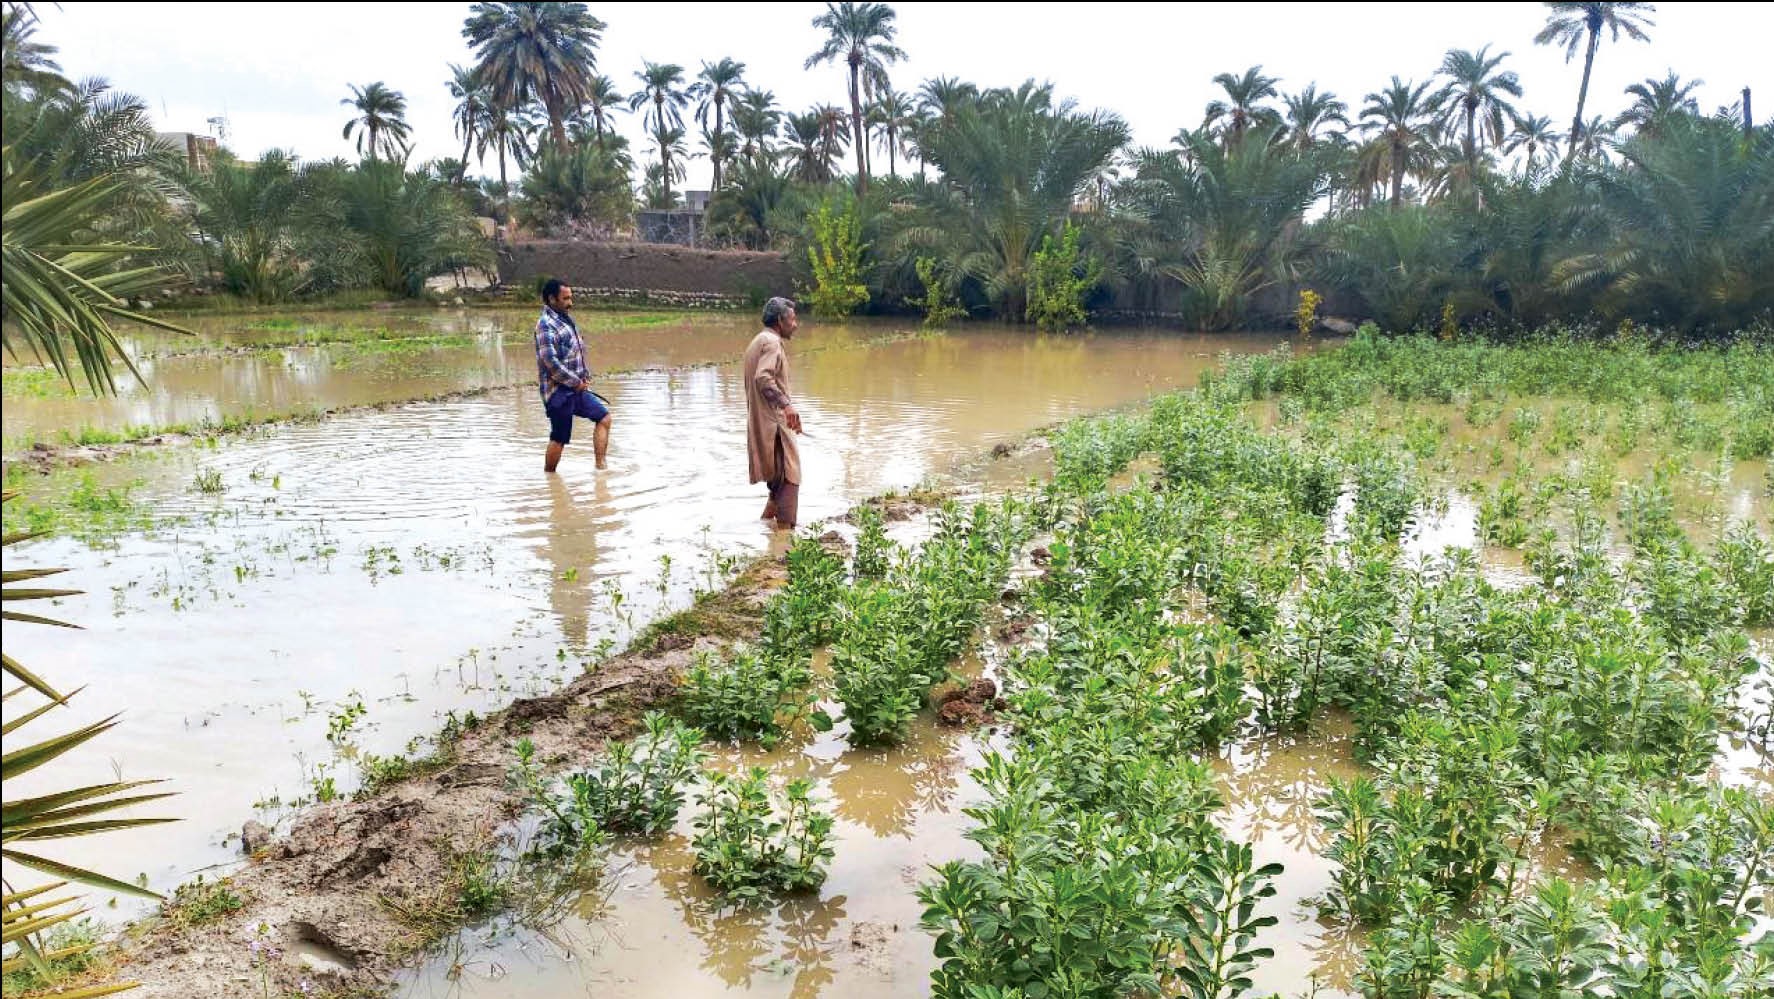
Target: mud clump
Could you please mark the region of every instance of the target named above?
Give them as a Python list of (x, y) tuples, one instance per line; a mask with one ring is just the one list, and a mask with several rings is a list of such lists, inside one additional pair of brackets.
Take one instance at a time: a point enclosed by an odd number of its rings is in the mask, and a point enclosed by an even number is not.
[(250, 856), (268, 848), (273, 840), (273, 835), (270, 829), (262, 823), (255, 820), (248, 820), (243, 826), (241, 836), (243, 851)]
[(668, 632), (660, 635), (653, 643), (648, 653), (649, 657), (657, 657), (664, 654), (689, 648), (693, 645), (695, 640), (692, 636), (675, 632)]
[(1009, 620), (999, 629), (997, 636), (1001, 644), (1012, 645), (1022, 642), (1034, 624), (1034, 619), (1027, 616), (1019, 616)]
[(538, 722), (566, 718), (569, 704), (556, 697), (544, 696), (531, 698), (521, 698), (513, 702), (507, 710), (505, 725), (507, 731), (514, 731), (531, 726)]
[(937, 717), (943, 724), (955, 727), (975, 727), (993, 722), (995, 713), (1004, 702), (999, 698), (997, 684), (988, 678), (978, 678), (964, 687), (949, 687), (940, 691), (938, 697)]

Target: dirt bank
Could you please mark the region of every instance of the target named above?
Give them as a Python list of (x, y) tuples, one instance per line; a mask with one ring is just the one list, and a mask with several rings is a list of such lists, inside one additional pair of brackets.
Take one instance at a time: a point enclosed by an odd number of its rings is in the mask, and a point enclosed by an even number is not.
[(538, 757), (557, 770), (587, 765), (609, 739), (630, 735), (641, 712), (670, 698), (680, 672), (698, 650), (758, 634), (763, 604), (787, 580), (784, 559), (772, 556), (755, 562), (728, 587), (654, 626), (633, 647), (553, 695), (518, 700), (482, 722), (441, 737), (437, 756), (421, 768), (429, 772), (362, 799), (319, 805), (301, 816), (282, 839), (253, 838), (256, 849), (247, 865), (229, 878), (228, 888), (245, 903), (236, 911), (197, 923), (181, 918), (152, 918), (129, 928), (119, 946), (117, 975), (141, 982), (141, 997), (260, 995), (268, 981), (270, 995), (299, 994), (305, 980), (315, 996), (380, 994), (405, 958), (468, 920), (460, 905), (466, 859), (498, 852), (500, 830), (520, 812), (523, 797), (506, 784), (513, 743), (522, 736), (536, 744)]

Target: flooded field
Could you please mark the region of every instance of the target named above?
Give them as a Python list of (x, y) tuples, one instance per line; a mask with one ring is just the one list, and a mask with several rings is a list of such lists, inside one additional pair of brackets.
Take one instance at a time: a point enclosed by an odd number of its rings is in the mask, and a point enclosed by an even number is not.
[[(109, 510), (94, 525), (8, 553), (36, 565), (70, 565), (69, 583), (90, 591), (55, 608), (82, 633), (8, 633), (8, 653), (89, 691), (75, 709), (85, 721), (126, 706), (125, 723), (72, 764), (78, 779), (169, 777), (183, 822), (69, 846), (66, 860), (105, 864), (162, 890), (238, 863), (240, 822), (251, 816), (275, 825), (305, 803), (351, 793), (378, 758), (416, 749), (441, 726), (568, 683), (659, 616), (722, 584), (739, 559), (783, 546), (756, 518), (763, 494), (744, 482), (743, 392), (736, 364), (751, 323), (710, 317), (586, 317), (592, 366), (616, 416), (609, 471), (592, 470), (588, 437), (569, 449), (558, 478), (541, 475), (542, 420), (524, 314), (443, 312), (204, 323), (198, 342), (148, 338), (131, 343), (153, 385), (97, 404), (26, 386), (9, 368), (6, 441), (53, 440), (70, 425), (101, 432), (275, 414), (339, 413), (30, 479), (26, 488)], [(450, 936), (398, 982), (401, 996), (893, 996), (925, 994), (936, 960), (915, 891), (934, 865), (981, 854), (966, 835), (985, 796), (968, 773), (1006, 736), (939, 727), (925, 711), (902, 746), (853, 749), (844, 720), (825, 734), (803, 732), (770, 750), (714, 748), (710, 765), (728, 772), (763, 764), (776, 780), (810, 778), (836, 817), (834, 862), (819, 893), (757, 908), (726, 905), (692, 869), (690, 810), (664, 838), (614, 842), (600, 881), (538, 927), (504, 914)], [(809, 329), (795, 341), (795, 388), (805, 421), (803, 519), (808, 525), (883, 491), (932, 484), (999, 492), (1052, 470), (1046, 451), (988, 457), (1037, 428), (1193, 384), (1226, 353), (1264, 353), (1276, 339), (1133, 332), (1050, 339), (988, 326), (932, 337), (890, 323)], [(1276, 952), (1253, 971), (1256, 993), (1351, 995), (1367, 935), (1318, 912), (1336, 871), (1314, 803), (1335, 780), (1370, 772), (1356, 762), (1354, 724), (1335, 711), (1300, 731), (1231, 741), (1209, 758), (1226, 804), (1215, 822), (1285, 872), (1258, 911), (1279, 921), (1257, 940)], [(1433, 436), (1424, 464), (1438, 495), (1403, 538), (1408, 555), (1425, 559), (1451, 546), (1480, 550), (1485, 578), (1510, 588), (1531, 579), (1519, 547), (1485, 544), (1483, 494), (1512, 476), (1593, 475), (1584, 449), (1523, 449), (1493, 461), (1499, 429), (1471, 422), (1454, 406), (1421, 405), (1368, 412), (1372, 432)], [(1742, 461), (1672, 486), (1692, 533), (1731, 519), (1769, 528), (1766, 461)], [(1755, 745), (1724, 739), (1715, 770), (1724, 783), (1774, 792), (1766, 759)], [(1586, 878), (1592, 871), (1551, 842), (1530, 857), (1534, 869)], [(1008, 649), (988, 640), (959, 672), (999, 677)], [(1632, 451), (1606, 473), (1637, 479), (1657, 465), (1657, 455)], [(1571, 406), (1546, 403), (1511, 423), (1559, 424)], [(1328, 519), (1333, 535), (1348, 527), (1349, 495)], [(1257, 421), (1279, 427), (1289, 415), (1262, 402)], [(1765, 664), (1770, 636), (1754, 635)]]
[[(485, 344), (376, 352), (370, 369), (338, 362), (352, 344), (213, 350), (225, 320), (200, 323), (212, 348), (144, 363), (152, 384), (109, 401), (24, 396), (5, 404), (6, 438), (45, 436), (74, 420), (110, 427), (265, 410), (283, 402), (324, 409), (509, 382), (476, 397), (350, 412), (20, 482), (27, 494), (9, 507), (84, 492), (128, 497), (116, 530), (30, 542), (7, 557), (73, 569), (64, 579), (87, 594), (59, 601), (54, 614), (84, 627), (73, 634), (9, 628), (8, 653), (89, 692), (72, 708), (85, 721), (125, 708), (125, 723), (70, 765), (80, 777), (169, 778), (183, 822), (69, 844), (67, 860), (103, 862), (162, 891), (239, 856), (234, 837), (247, 817), (276, 821), (295, 803), (350, 791), (361, 777), (353, 756), (395, 754), (448, 720), (561, 685), (658, 615), (719, 584), (735, 558), (765, 551), (772, 536), (756, 518), (763, 496), (745, 482), (742, 392), (736, 359), (753, 330), (747, 320), (701, 317), (625, 327), (586, 317), (593, 370), (636, 369), (595, 382), (617, 414), (608, 473), (593, 471), (587, 438), (569, 448), (558, 478), (540, 473), (546, 425), (531, 381), (535, 365), (517, 313), (398, 316), (346, 313), (316, 319), (316, 328), (372, 328), (380, 322), (409, 337), (468, 330)], [(1057, 339), (987, 328), (926, 338), (893, 325), (810, 326), (796, 346), (795, 386), (807, 426), (803, 520), (833, 517), (866, 496), (947, 478), (981, 463), (991, 447), (1058, 420), (1192, 384), (1221, 351), (1266, 351), (1274, 340), (1133, 333)], [(239, 335), (242, 346), (314, 328), (293, 320)], [(143, 356), (168, 348), (157, 338), (131, 344)]]

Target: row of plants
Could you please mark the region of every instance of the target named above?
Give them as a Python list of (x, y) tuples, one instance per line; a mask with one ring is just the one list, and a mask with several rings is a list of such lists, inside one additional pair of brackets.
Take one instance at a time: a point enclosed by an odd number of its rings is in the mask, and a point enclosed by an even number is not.
[(830, 731), (835, 721), (818, 706), (821, 684), (811, 665), (816, 649), (831, 643), (833, 688), (854, 743), (870, 744), (898, 739), (974, 633), (984, 606), (997, 595), (1025, 535), (1020, 506), (1010, 502), (963, 511), (950, 504), (936, 514), (933, 535), (913, 553), (888, 541), (878, 512), (866, 507), (857, 515), (863, 526), (853, 570), (817, 539), (802, 538), (787, 553), (788, 583), (768, 601), (758, 643), (697, 654), (683, 676), (674, 718), (658, 711), (645, 716), (641, 735), (611, 744), (592, 767), (551, 781), (532, 743), (519, 741), (512, 776), (540, 817), (536, 850), (545, 857), (578, 856), (603, 847), (612, 835), (659, 836), (674, 827), (694, 785), (699, 787), (694, 828), (695, 869), (726, 897), (740, 902), (819, 887), (832, 855), (833, 817), (816, 804), (811, 782), (793, 781), (776, 792), (762, 767), (731, 775), (707, 769), (704, 739), (773, 745), (800, 725)]
[[(1240, 995), (1264, 958), (1258, 907), (1278, 869), (1259, 868), (1211, 823), (1220, 804), (1206, 760), (1230, 738), (1309, 726), (1333, 709), (1352, 718), (1365, 776), (1333, 785), (1317, 805), (1335, 868), (1324, 911), (1364, 930), (1368, 946), (1352, 987), (1372, 997), (1568, 995), (1752, 997), (1774, 987), (1774, 940), (1759, 921), (1774, 881), (1774, 807), (1766, 795), (1709, 777), (1722, 736), (1758, 738), (1738, 699), (1765, 668), (1742, 629), (1768, 626), (1774, 550), (1755, 522), (1720, 523), (1709, 538), (1695, 540), (1654, 477), (1620, 486), (1616, 536), (1590, 496), (1572, 489), (1533, 523), (1523, 585), (1494, 584), (1468, 549), (1416, 556), (1402, 543), (1439, 492), (1398, 437), (1327, 433), (1324, 422), (1260, 433), (1244, 407), (1255, 398), (1302, 396), (1329, 420), (1381, 400), (1435, 398), (1400, 385), (1444, 384), (1453, 403), (1488, 392), (1582, 396), (1605, 381), (1593, 371), (1638, 372), (1597, 402), (1620, 405), (1645, 392), (1716, 400), (1753, 389), (1766, 373), (1739, 369), (1733, 351), (1683, 353), (1551, 343), (1521, 349), (1377, 340), (1326, 356), (1261, 359), (1140, 414), (1075, 422), (1054, 435), (1057, 476), (1036, 506), (1054, 535), (1050, 568), (1029, 594), (1040, 640), (1012, 657), (1005, 677), (1014, 741), (974, 771), (989, 800), (969, 812), (985, 859), (946, 865), (920, 892), (942, 966), (933, 979), (937, 995)], [(1117, 478), (1142, 453), (1154, 456), (1157, 480)], [(1545, 859), (1560, 848), (1576, 857), (1572, 871), (1552, 872)]]

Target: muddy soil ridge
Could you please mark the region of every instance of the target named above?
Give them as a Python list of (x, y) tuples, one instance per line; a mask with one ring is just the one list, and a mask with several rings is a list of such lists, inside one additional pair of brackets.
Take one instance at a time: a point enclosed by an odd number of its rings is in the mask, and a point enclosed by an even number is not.
[[(151, 917), (126, 930), (111, 971), (139, 983), (143, 999), (236, 994), (268, 984), (273, 995), (296, 993), (347, 995), (382, 995), (405, 960), (467, 921), (457, 904), (460, 858), (497, 849), (501, 830), (523, 811), (524, 795), (505, 780), (516, 739), (528, 738), (553, 771), (589, 765), (608, 741), (632, 735), (643, 712), (671, 700), (681, 673), (699, 652), (759, 636), (766, 600), (787, 581), (786, 559), (778, 554), (757, 559), (727, 587), (653, 626), (629, 648), (555, 693), (518, 700), (470, 728), (442, 736), (426, 773), (368, 797), (316, 806), (299, 817), (287, 835), (277, 839), (253, 828), (251, 858), (227, 883), (244, 907), (215, 920), (192, 925), (175, 918)], [(840, 536), (828, 536), (826, 545), (843, 544)]]

